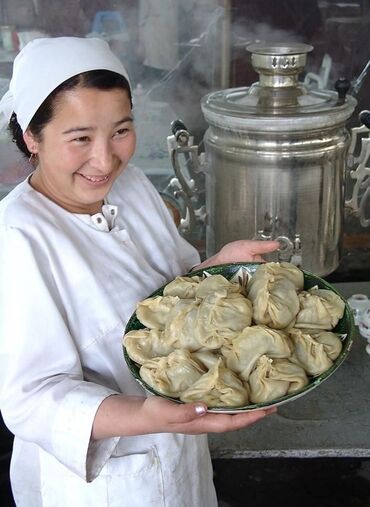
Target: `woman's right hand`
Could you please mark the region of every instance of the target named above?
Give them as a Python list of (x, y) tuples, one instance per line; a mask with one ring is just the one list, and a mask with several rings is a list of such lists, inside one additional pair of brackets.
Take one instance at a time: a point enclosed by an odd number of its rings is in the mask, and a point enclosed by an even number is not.
[(92, 438), (97, 440), (114, 436), (128, 436), (152, 433), (178, 433), (189, 434), (220, 433), (232, 431), (251, 425), (264, 417), (275, 412), (275, 408), (266, 409), (236, 414), (209, 413), (205, 404), (201, 402), (181, 404), (176, 403), (157, 396), (151, 396), (147, 398), (131, 396), (114, 395), (105, 399), (99, 407), (93, 426)]
[(156, 396), (150, 396), (144, 403), (142, 407), (143, 412), (150, 414), (156, 421), (160, 420), (165, 429), (158, 428), (157, 432), (171, 432), (188, 434), (219, 433), (233, 431), (251, 425), (269, 414), (276, 412), (276, 408), (242, 413), (238, 414), (228, 414), (207, 412), (207, 406), (203, 403), (198, 402), (194, 403), (178, 404)]

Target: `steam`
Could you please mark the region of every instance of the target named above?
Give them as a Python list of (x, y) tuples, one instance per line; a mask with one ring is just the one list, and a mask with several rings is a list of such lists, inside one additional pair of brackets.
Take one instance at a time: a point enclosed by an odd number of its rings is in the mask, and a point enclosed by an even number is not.
[[(173, 68), (164, 74), (162, 78), (146, 87), (139, 100), (145, 102), (147, 110), (152, 107), (154, 102), (166, 102), (168, 107), (166, 118), (171, 116), (172, 120), (180, 118), (194, 137), (197, 144), (201, 144), (207, 125), (203, 117), (200, 104), (202, 97), (213, 91), (229, 87), (235, 84), (230, 80), (225, 87), (221, 78), (224, 66), (239, 71), (231, 59), (236, 53), (241, 65), (241, 72), (243, 81), (234, 86), (249, 86), (259, 78), (250, 65), (250, 54), (246, 49), (248, 45), (259, 42), (264, 44), (277, 43), (308, 42), (292, 31), (276, 29), (265, 23), (248, 22), (227, 24), (229, 14), (224, 7), (217, 6), (218, 0), (207, 1), (207, 8), (203, 7), (203, 19), (197, 19), (198, 33), (194, 33), (194, 27), (190, 26), (189, 33), (181, 33), (182, 41), (179, 41), (181, 57)], [(140, 135), (154, 138), (153, 125), (144, 121), (140, 126)], [(159, 129), (156, 134), (159, 150), (163, 155), (163, 148), (166, 141), (163, 129)], [(227, 62), (223, 56), (225, 52), (225, 39), (230, 46), (226, 49), (230, 56)], [(192, 8), (197, 10), (197, 1)], [(170, 135), (170, 124), (166, 135)], [(311, 67), (308, 61), (307, 70)], [(142, 148), (139, 143), (138, 150)]]

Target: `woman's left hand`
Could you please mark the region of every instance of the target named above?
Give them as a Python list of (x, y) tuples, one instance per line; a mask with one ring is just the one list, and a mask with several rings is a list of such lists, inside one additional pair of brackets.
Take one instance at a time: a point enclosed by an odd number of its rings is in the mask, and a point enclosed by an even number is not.
[(261, 255), (272, 252), (278, 249), (280, 245), (278, 241), (271, 241), (243, 240), (239, 240), (227, 244), (216, 254), (195, 267), (193, 270), (206, 268), (211, 266), (233, 262), (258, 262), (265, 261)]

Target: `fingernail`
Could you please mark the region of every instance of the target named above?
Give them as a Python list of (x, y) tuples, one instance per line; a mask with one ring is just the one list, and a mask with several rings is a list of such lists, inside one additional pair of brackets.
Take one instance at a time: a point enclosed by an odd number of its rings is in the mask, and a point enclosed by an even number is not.
[(207, 411), (206, 407), (202, 405), (197, 405), (199, 406), (195, 406), (195, 410), (196, 414), (200, 416), (205, 414)]

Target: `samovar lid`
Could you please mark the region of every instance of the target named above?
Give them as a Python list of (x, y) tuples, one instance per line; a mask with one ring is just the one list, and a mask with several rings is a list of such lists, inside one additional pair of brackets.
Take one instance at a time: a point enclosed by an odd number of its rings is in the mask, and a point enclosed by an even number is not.
[(208, 123), (225, 128), (241, 131), (245, 130), (272, 131), (292, 131), (309, 130), (339, 125), (344, 123), (352, 114), (357, 102), (354, 98), (348, 95), (340, 99), (337, 92), (328, 90), (309, 90), (299, 79), (299, 75), (304, 69), (306, 62), (307, 54), (314, 48), (309, 45), (300, 43), (284, 44), (267, 45), (255, 44), (248, 46), (247, 50), (251, 53), (251, 61), (254, 68), (259, 74), (259, 81), (248, 87), (232, 88), (213, 92), (202, 98), (201, 105), (204, 116)]

